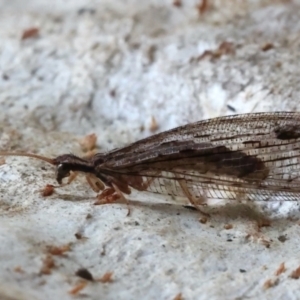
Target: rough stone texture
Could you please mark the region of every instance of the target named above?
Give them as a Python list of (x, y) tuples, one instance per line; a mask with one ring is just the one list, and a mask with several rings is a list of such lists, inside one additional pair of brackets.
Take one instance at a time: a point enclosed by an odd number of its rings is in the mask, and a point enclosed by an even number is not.
[[(299, 63), (300, 1), (239, 1), (209, 0), (207, 10), (202, 14), (196, 9), (197, 1), (182, 0), (182, 7), (176, 7), (172, 1), (148, 1), (26, 0), (1, 0), (0, 6), (0, 149), (24, 150), (52, 157), (64, 153), (72, 152), (82, 155), (77, 138), (90, 133), (97, 133), (99, 152), (129, 143), (151, 134), (151, 118), (155, 118), (161, 131), (196, 120), (234, 113), (228, 104), (238, 113), (261, 111), (298, 110), (300, 68)], [(258, 213), (242, 205), (231, 204), (217, 210), (206, 224), (200, 224), (198, 213), (176, 205), (154, 203), (165, 200), (148, 195), (140, 194), (131, 206), (132, 214), (126, 218), (127, 209), (124, 204), (93, 206), (95, 195), (81, 179), (66, 187), (56, 190), (55, 194), (47, 198), (42, 197), (40, 191), (47, 183), (55, 184), (53, 168), (38, 161), (15, 157), (6, 159), (6, 163), (0, 166), (0, 207), (1, 213), (0, 242), (0, 299), (73, 299), (69, 292), (80, 280), (74, 273), (80, 268), (86, 268), (98, 279), (107, 272), (113, 272), (113, 283), (90, 282), (79, 294), (86, 299), (173, 299), (181, 292), (183, 299), (299, 299), (299, 281), (288, 276), (300, 266), (298, 247), (299, 224), (286, 216), (298, 214), (298, 204), (292, 203), (270, 207), (268, 215), (272, 220), (272, 226), (263, 228), (258, 233), (254, 220)], [(70, 250), (59, 256), (49, 254), (49, 247), (70, 245)], [(24, 30), (34, 27), (39, 29), (38, 36), (21, 40)], [(47, 258), (53, 258), (55, 265), (47, 276), (44, 266)], [(279, 276), (273, 275), (283, 261), (287, 270)], [(267, 280), (275, 282), (278, 277), (277, 285), (267, 288)], [(225, 224), (233, 224), (233, 229), (224, 229)], [(81, 234), (84, 238), (76, 240), (75, 233)], [(269, 249), (265, 247), (266, 240), (271, 241)]]

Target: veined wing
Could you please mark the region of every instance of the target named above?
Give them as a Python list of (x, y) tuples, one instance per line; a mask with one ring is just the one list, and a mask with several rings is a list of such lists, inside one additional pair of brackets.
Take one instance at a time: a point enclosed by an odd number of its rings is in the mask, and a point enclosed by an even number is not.
[(128, 181), (132, 187), (158, 193), (182, 196), (179, 181), (185, 182), (191, 193), (196, 197), (219, 198), (235, 199), (241, 195), (245, 195), (252, 200), (266, 200), (278, 195), (282, 200), (298, 200), (300, 192), (300, 113), (261, 113), (224, 117), (203, 121), (173, 129), (137, 142), (129, 146), (106, 154), (106, 161), (98, 168)]

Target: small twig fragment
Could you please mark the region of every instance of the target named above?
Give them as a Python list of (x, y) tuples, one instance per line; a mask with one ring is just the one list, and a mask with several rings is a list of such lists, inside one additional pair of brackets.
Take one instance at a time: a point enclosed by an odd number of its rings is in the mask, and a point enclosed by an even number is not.
[(114, 272), (106, 272), (102, 277), (97, 280), (98, 281), (102, 283), (109, 283), (113, 282), (113, 277), (112, 279), (113, 273)]
[(279, 279), (277, 278), (273, 279), (269, 279), (264, 282), (263, 287), (264, 289), (268, 289), (278, 284), (279, 283)]
[(49, 252), (51, 255), (60, 256), (66, 253), (67, 252), (71, 251), (71, 249), (70, 244), (66, 244), (68, 245), (58, 246), (51, 246), (47, 247), (48, 254)]
[(207, 57), (213, 60), (213, 59), (217, 59), (224, 55), (234, 55), (235, 53), (235, 46), (234, 44), (230, 42), (225, 41), (221, 43), (217, 49), (213, 50), (207, 50), (202, 53), (197, 59), (199, 61)]
[(295, 279), (299, 279), (300, 275), (300, 267), (299, 267), (293, 271), (292, 272), (289, 276), (290, 278)]
[(277, 276), (278, 276), (286, 271), (286, 268), (284, 262), (282, 262), (279, 267), (276, 271), (274, 275)]
[(69, 292), (69, 294), (73, 295), (77, 295), (81, 290), (85, 288), (88, 283), (87, 281), (81, 281), (77, 283), (74, 288), (72, 288)]
[(51, 255), (47, 255), (45, 259), (43, 260), (43, 264), (41, 270), (40, 269), (40, 274), (47, 275), (51, 274), (52, 270), (55, 266), (55, 263), (53, 257)]

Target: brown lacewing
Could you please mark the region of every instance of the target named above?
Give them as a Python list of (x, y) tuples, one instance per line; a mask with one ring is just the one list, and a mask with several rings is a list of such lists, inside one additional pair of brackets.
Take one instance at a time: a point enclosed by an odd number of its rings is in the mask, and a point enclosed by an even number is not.
[(193, 206), (197, 207), (208, 199), (220, 199), (235, 200), (243, 197), (248, 200), (259, 201), (271, 200), (278, 196), (280, 200), (298, 200), (300, 193), (300, 113), (292, 112), (276, 112), (274, 113), (255, 113), (222, 117), (201, 121), (172, 129), (141, 140), (122, 148), (103, 153), (99, 153), (89, 158), (82, 158), (69, 154), (65, 154), (52, 159), (33, 154), (6, 152), (0, 152), (0, 155), (11, 155), (31, 157), (46, 161), (56, 167), (56, 181), (61, 184), (64, 177), (69, 177), (68, 183), (72, 181), (78, 172), (85, 173), (88, 182), (95, 192), (100, 192), (96, 204), (112, 202), (120, 198), (124, 199), (124, 194), (130, 194), (132, 189), (167, 195), (186, 197)]

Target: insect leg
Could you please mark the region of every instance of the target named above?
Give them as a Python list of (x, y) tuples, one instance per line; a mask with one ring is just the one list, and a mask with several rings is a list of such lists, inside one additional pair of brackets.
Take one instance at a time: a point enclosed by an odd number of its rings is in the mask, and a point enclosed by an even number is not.
[(115, 189), (111, 187), (109, 187), (105, 189), (97, 196), (97, 201), (93, 204), (98, 205), (109, 203), (113, 201), (110, 200), (114, 193), (115, 193)]
[(100, 193), (97, 198), (99, 199), (93, 204), (96, 205), (100, 205), (105, 204), (112, 203), (119, 199), (120, 199), (126, 203), (128, 208), (128, 211), (127, 216), (131, 215), (130, 214), (130, 209), (128, 201), (120, 190), (116, 184), (112, 183), (112, 187), (107, 188)]
[(92, 174), (87, 174), (85, 177), (88, 183), (93, 190), (94, 191), (97, 193), (104, 189), (105, 187), (101, 180), (99, 178)]
[(155, 179), (155, 177), (153, 177), (150, 179), (148, 178), (147, 182), (143, 182), (142, 185), (142, 190), (147, 190), (148, 188), (152, 183)]
[(78, 175), (78, 172), (74, 171), (70, 171), (70, 174), (66, 183), (63, 183), (58, 186), (61, 187), (68, 185), (75, 180)]
[[(201, 210), (199, 206), (199, 202), (190, 192), (187, 186), (185, 181), (183, 180), (178, 180), (180, 186), (182, 190), (185, 195), (189, 200), (192, 205), (201, 213), (205, 216), (208, 216), (209, 218), (209, 214), (206, 213)], [(205, 202), (205, 198), (203, 196), (201, 200), (201, 202)]]
[(72, 182), (76, 179), (79, 173), (75, 171), (71, 171), (67, 181), (66, 183), (62, 183), (57, 186), (53, 186), (53, 187), (58, 188), (63, 187), (70, 184)]
[(125, 203), (126, 201), (128, 211), (126, 216), (129, 216), (131, 211), (130, 208), (129, 203), (127, 199), (128, 198), (125, 198), (123, 193), (122, 193), (118, 187), (118, 186), (113, 183), (112, 184), (116, 192), (119, 196), (119, 199), (122, 199)]
[[(156, 178), (156, 176), (161, 172), (156, 172), (152, 178), (150, 177), (147, 178), (146, 182), (144, 182), (142, 178), (138, 176), (123, 176), (123, 181), (125, 180), (129, 186), (139, 191), (146, 191)], [(125, 190), (124, 191), (126, 194)]]

